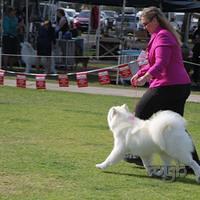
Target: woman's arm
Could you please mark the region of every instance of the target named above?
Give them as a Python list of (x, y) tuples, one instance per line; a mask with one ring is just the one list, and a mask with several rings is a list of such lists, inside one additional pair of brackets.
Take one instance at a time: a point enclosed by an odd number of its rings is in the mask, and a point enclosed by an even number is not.
[(142, 76), (149, 70), (150, 66), (149, 64), (142, 66), (141, 68), (137, 73), (138, 77), (141, 77)]
[(172, 51), (170, 46), (158, 46), (155, 50), (155, 63), (149, 68), (147, 72), (152, 75), (152, 76), (156, 78), (160, 78), (162, 74), (162, 73), (168, 66), (172, 58)]
[(132, 85), (136, 85), (141, 86), (145, 84), (147, 82), (151, 80), (151, 78), (161, 78), (162, 76), (163, 69), (166, 68), (169, 64), (171, 57), (171, 48), (166, 46), (159, 46), (161, 47), (157, 47), (155, 51), (155, 61), (154, 65), (150, 66), (149, 64), (145, 66), (140, 70), (137, 73), (137, 74), (132, 77), (131, 81)]

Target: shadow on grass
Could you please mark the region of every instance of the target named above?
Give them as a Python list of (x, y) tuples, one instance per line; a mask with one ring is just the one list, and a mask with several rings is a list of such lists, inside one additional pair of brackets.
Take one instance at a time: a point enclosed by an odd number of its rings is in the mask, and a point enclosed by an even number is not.
[(145, 175), (130, 173), (112, 172), (114, 171), (103, 171), (103, 173), (115, 175), (126, 176), (141, 178), (150, 179), (154, 179), (162, 181), (166, 183), (181, 182), (179, 183), (194, 185), (200, 185), (196, 182), (195, 177), (194, 175), (193, 178), (179, 177), (177, 177), (174, 181), (168, 180), (162, 179), (164, 178), (156, 177), (152, 177)]
[(137, 177), (144, 178), (151, 178), (145, 175), (142, 175), (130, 173), (125, 173), (117, 172), (107, 171), (103, 171), (103, 173), (115, 175), (129, 176)]

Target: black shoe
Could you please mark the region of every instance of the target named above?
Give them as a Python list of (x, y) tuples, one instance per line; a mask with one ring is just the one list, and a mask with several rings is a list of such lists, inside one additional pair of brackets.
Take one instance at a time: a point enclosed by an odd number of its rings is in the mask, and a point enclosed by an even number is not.
[(126, 154), (124, 158), (124, 162), (125, 161), (129, 163), (133, 163), (140, 166), (143, 166), (143, 163), (140, 157), (138, 156), (133, 155), (129, 154)]
[(184, 167), (186, 168), (187, 174), (194, 174), (194, 172), (192, 168), (188, 166)]
[[(193, 169), (189, 166), (184, 167), (186, 168), (187, 174), (194, 174), (194, 173)], [(200, 160), (196, 161), (199, 166), (200, 166), (200, 161), (198, 161)]]

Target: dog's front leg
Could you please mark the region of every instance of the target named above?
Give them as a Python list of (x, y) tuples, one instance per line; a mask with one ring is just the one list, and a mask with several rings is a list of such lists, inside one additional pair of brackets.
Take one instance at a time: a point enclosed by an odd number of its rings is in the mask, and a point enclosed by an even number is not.
[(107, 157), (105, 161), (99, 164), (96, 164), (96, 167), (100, 169), (104, 169), (111, 165), (115, 164), (122, 160), (124, 158), (125, 152), (125, 144), (118, 140), (118, 141), (115, 142), (114, 147), (112, 151), (108, 157)]

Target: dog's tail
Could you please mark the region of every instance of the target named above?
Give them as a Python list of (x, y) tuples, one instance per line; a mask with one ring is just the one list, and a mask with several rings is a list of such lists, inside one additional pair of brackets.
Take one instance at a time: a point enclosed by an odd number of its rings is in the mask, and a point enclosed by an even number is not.
[(165, 151), (166, 147), (167, 149), (166, 144), (166, 140), (168, 136), (167, 135), (169, 134), (165, 134), (172, 131), (172, 127), (170, 125), (166, 125), (164, 126), (159, 130), (157, 129), (156, 131), (155, 129), (153, 133), (152, 131), (152, 136), (153, 140), (161, 149), (161, 150)]
[(184, 118), (178, 114), (174, 112), (170, 111), (161, 111), (163, 112), (158, 112), (150, 121), (150, 130), (152, 137), (152, 138), (156, 144), (158, 144), (162, 150), (165, 150), (170, 147), (166, 146), (170, 143), (174, 143), (175, 145), (176, 141), (178, 146), (180, 142), (180, 140), (184, 140), (184, 138), (187, 137), (185, 140), (186, 142), (188, 139), (188, 136), (186, 132), (185, 133), (186, 126), (186, 122)]

